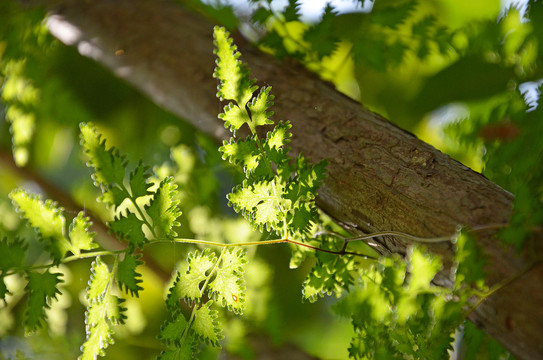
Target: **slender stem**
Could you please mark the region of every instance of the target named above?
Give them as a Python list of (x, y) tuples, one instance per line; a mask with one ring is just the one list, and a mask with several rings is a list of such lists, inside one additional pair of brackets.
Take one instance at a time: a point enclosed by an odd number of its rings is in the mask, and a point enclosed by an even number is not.
[(366, 240), (382, 236), (396, 236), (408, 240), (416, 242), (425, 243), (437, 243), (441, 242), (452, 241), (456, 236), (456, 234), (451, 236), (451, 235), (447, 236), (430, 238), (419, 237), (412, 235), (400, 232), (394, 231), (384, 231), (382, 232), (378, 232), (345, 239), (346, 242), (350, 242)]
[[(384, 231), (382, 232), (377, 232), (363, 235), (351, 238), (346, 238), (338, 234), (337, 236), (344, 238), (346, 242), (362, 241), (382, 236), (394, 236), (402, 238), (409, 241), (423, 243), (437, 243), (451, 241), (455, 240), (458, 235), (458, 232), (452, 235), (437, 237), (420, 237), (405, 233), (396, 231)], [(509, 225), (508, 223), (496, 223), (494, 224), (490, 224), (473, 227), (466, 230), (468, 232), (475, 232), (503, 228)]]
[[(84, 253), (77, 255), (68, 256), (59, 262), (63, 264), (82, 259), (100, 256), (115, 256), (127, 250), (121, 250), (110, 251), (106, 250)], [(53, 267), (59, 265), (56, 263), (49, 263), (51, 264), (46, 264), (30, 266), (12, 268), (11, 270), (2, 275), (6, 276), (11, 275), (23, 271), (28, 271), (44, 269)]]
[(369, 255), (349, 251), (345, 251), (345, 245), (342, 250), (336, 251), (321, 248), (308, 244), (288, 239), (288, 238), (268, 240), (253, 242), (227, 244), (201, 240), (178, 238), (176, 239), (159, 239), (149, 242), (148, 244), (163, 242), (171, 242), (197, 244), (220, 247), (224, 248), (253, 246), (277, 244), (284, 243), (291, 243), (291, 244), (308, 248), (318, 251), (338, 255), (350, 255), (362, 257), (366, 259), (371, 259), (376, 260), (378, 259)]

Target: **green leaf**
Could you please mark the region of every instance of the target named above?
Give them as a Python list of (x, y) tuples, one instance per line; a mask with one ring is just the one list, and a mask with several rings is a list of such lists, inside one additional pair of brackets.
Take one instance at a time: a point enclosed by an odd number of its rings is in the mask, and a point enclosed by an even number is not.
[(0, 300), (4, 301), (4, 305), (6, 305), (6, 297), (7, 295), (11, 295), (11, 293), (8, 289), (5, 283), (4, 279), (5, 277), (3, 273), (1, 274), (0, 275)]
[(43, 273), (33, 272), (27, 272), (28, 283), (25, 289), (28, 294), (28, 303), (25, 315), (25, 326), (28, 331), (33, 331), (41, 327), (46, 317), (45, 309), (50, 307), (51, 302), (60, 292), (57, 287), (61, 283), (64, 281), (59, 278), (63, 275), (59, 273), (51, 273), (47, 271)]
[(194, 310), (194, 320), (191, 328), (199, 339), (210, 345), (219, 346), (219, 341), (223, 338), (218, 320), (218, 312), (215, 310), (210, 310), (210, 307), (213, 302), (211, 300)]
[(173, 348), (164, 351), (159, 355), (158, 360), (189, 360), (196, 359), (195, 355), (196, 349), (194, 348), (198, 345), (196, 342), (192, 331), (188, 331), (190, 332), (186, 335), (181, 344)]
[(176, 280), (170, 290), (167, 300), (167, 304), (171, 309), (175, 309), (181, 299), (186, 299), (189, 303), (200, 302), (202, 295), (200, 284), (211, 274), (207, 273), (213, 268), (217, 260), (215, 254), (208, 249), (206, 249), (200, 253), (196, 252), (190, 253), (188, 257), (188, 267), (185, 273), (178, 273)]
[(130, 173), (129, 180), (130, 188), (132, 196), (135, 199), (139, 197), (144, 196), (149, 194), (148, 188), (152, 185), (146, 181), (152, 176), (149, 172), (149, 167), (142, 165), (144, 164), (140, 161), (138, 165), (134, 170), (134, 171)]
[(371, 22), (383, 26), (388, 27), (392, 29), (397, 29), (397, 27), (405, 22), (409, 17), (411, 13), (416, 7), (416, 1), (409, 0), (398, 3), (391, 6), (384, 3), (379, 3), (378, 1), (376, 6), (374, 6), (370, 17)]
[(114, 332), (113, 327), (114, 324), (122, 324), (126, 318), (125, 314), (126, 310), (123, 306), (124, 300), (110, 293), (110, 289), (112, 284), (114, 274), (110, 272), (106, 264), (102, 262), (100, 257), (97, 256), (91, 267), (91, 276), (86, 297), (89, 303), (86, 313), (85, 324), (86, 322), (86, 340), (81, 348), (82, 353), (79, 359), (95, 359), (99, 356), (105, 356), (105, 349), (114, 342), (113, 336)]
[(158, 337), (162, 343), (164, 343), (167, 345), (179, 345), (183, 337), (183, 333), (187, 330), (188, 323), (183, 314), (180, 311), (172, 322), (167, 322), (162, 326)]
[(106, 294), (110, 286), (113, 279), (113, 274), (109, 270), (108, 266), (103, 262), (99, 256), (98, 256), (92, 264), (91, 267), (91, 275), (87, 292), (86, 297), (89, 303), (99, 302)]
[(246, 288), (244, 278), (244, 265), (246, 262), (246, 252), (241, 249), (234, 250), (230, 249), (224, 252), (214, 280), (208, 284), (211, 293), (216, 302), (223, 306), (227, 306), (229, 310), (237, 314), (242, 314), (245, 304), (245, 293)]
[(218, 95), (221, 99), (232, 100), (236, 102), (240, 109), (243, 109), (251, 98), (253, 93), (257, 89), (254, 85), (254, 81), (249, 79), (249, 74), (244, 64), (239, 60), (240, 54), (229, 35), (230, 35), (224, 28), (216, 26), (214, 29), (214, 40), (215, 48), (214, 52), (217, 56), (217, 64), (213, 76), (219, 80), (218, 91)]
[(122, 187), (126, 171), (127, 162), (124, 156), (120, 155), (119, 151), (113, 147), (109, 149), (106, 148), (105, 142), (92, 123), (84, 123), (80, 125), (81, 137), (81, 143), (85, 152), (90, 158), (86, 166), (92, 166), (95, 170), (93, 177), (97, 186), (106, 187), (110, 187), (115, 184), (120, 187)]
[(224, 107), (224, 111), (218, 117), (225, 122), (225, 127), (228, 128), (233, 132), (237, 130), (246, 123), (250, 123), (251, 120), (246, 110), (243, 110), (238, 106), (232, 103), (230, 103)]
[(62, 213), (62, 208), (58, 207), (56, 203), (50, 200), (42, 201), (39, 196), (27, 193), (24, 189), (17, 189), (11, 192), (9, 196), (23, 217), (29, 221), (30, 225), (36, 229), (41, 235), (41, 240), (45, 245), (47, 249), (55, 260), (58, 261), (69, 251), (71, 251), (71, 245), (64, 236), (65, 226), (65, 219)]
[(117, 187), (113, 187), (109, 188), (102, 188), (102, 195), (98, 199), (98, 201), (102, 202), (109, 205), (116, 207), (120, 206), (123, 201), (127, 199), (128, 193), (124, 190)]
[(276, 229), (286, 214), (282, 211), (282, 206), (289, 208), (287, 200), (280, 198), (284, 190), (284, 185), (273, 180), (268, 182), (264, 181), (248, 186), (239, 187), (235, 188), (233, 192), (228, 195), (229, 205), (233, 206), (237, 212), (241, 212), (247, 219), (260, 228), (264, 227), (268, 230), (272, 229)]
[(262, 154), (256, 142), (256, 136), (254, 136), (245, 141), (241, 140), (237, 141), (232, 140), (229, 142), (224, 141), (223, 146), (218, 149), (222, 154), (223, 159), (228, 159), (232, 164), (239, 165), (243, 167), (244, 172), (249, 173), (255, 170), (258, 166)]
[(108, 223), (111, 231), (122, 239), (127, 241), (131, 247), (140, 248), (144, 246), (148, 242), (142, 229), (144, 222), (138, 218), (134, 213), (128, 212), (128, 215), (122, 215), (117, 218), (113, 221)]
[(436, 256), (426, 252), (421, 251), (418, 247), (412, 247), (408, 256), (409, 260), (409, 264), (410, 276), (408, 280), (408, 284), (410, 291), (415, 293), (419, 291), (427, 289), (431, 286), (431, 282), (442, 266), (440, 259)]
[(178, 206), (179, 201), (175, 199), (177, 192), (177, 185), (173, 182), (173, 178), (169, 177), (161, 181), (159, 187), (153, 196), (148, 206), (146, 206), (146, 211), (152, 220), (156, 237), (165, 237), (172, 238), (177, 236), (177, 233), (172, 229), (176, 226), (181, 225), (176, 219), (181, 215), (181, 211)]
[(455, 281), (455, 288), (459, 289), (463, 287), (468, 287), (473, 285), (484, 290), (485, 284), (485, 274), (484, 270), (485, 264), (485, 258), (472, 237), (464, 232), (462, 231), (456, 240), (456, 251), (454, 259), (456, 264)]
[(290, 132), (291, 126), (290, 122), (287, 121), (285, 122), (282, 121), (277, 124), (272, 131), (268, 132), (266, 139), (265, 145), (271, 150), (278, 150), (282, 148), (289, 143), (292, 135)]
[(192, 359), (195, 352), (195, 346), (194, 333), (188, 327), (188, 322), (180, 311), (171, 322), (167, 322), (161, 326), (161, 329), (158, 337), (162, 343), (174, 347), (162, 352), (158, 358), (158, 359), (187, 360)]
[(284, 9), (283, 13), (286, 22), (294, 21), (298, 21), (299, 20), (299, 16), (298, 12), (301, 5), (299, 4), (298, 0), (288, 0), (288, 4), (286, 8)]
[(4, 273), (14, 268), (18, 268), (23, 266), (26, 254), (27, 244), (22, 240), (16, 238), (10, 241), (5, 236), (0, 239), (0, 271)]
[(259, 7), (253, 14), (251, 18), (251, 21), (257, 24), (264, 24), (269, 17), (273, 14), (271, 10), (264, 7)]
[(81, 250), (91, 250), (98, 247), (98, 245), (92, 241), (96, 233), (92, 232), (89, 232), (88, 229), (91, 225), (89, 218), (84, 216), (84, 214), (81, 210), (73, 220), (72, 224), (70, 224), (69, 231), (69, 235), (72, 246), (72, 252), (76, 255), (80, 254)]
[[(78, 360), (95, 360), (99, 356), (105, 356), (105, 349), (110, 345), (114, 343), (113, 336), (114, 332), (111, 326), (105, 321), (99, 321), (95, 326), (89, 327), (88, 325), (87, 333), (87, 337), (84, 343), (81, 348), (82, 352)], [(89, 308), (89, 312), (91, 311)]]
[(144, 289), (138, 285), (142, 282), (141, 277), (142, 275), (136, 271), (136, 267), (145, 263), (139, 259), (143, 256), (140, 254), (133, 255), (135, 254), (126, 253), (124, 259), (118, 263), (117, 274), (117, 278), (120, 288), (125, 290), (127, 293), (130, 292), (132, 296), (138, 296), (138, 291)]
[(331, 55), (337, 47), (340, 40), (334, 28), (334, 22), (337, 15), (333, 7), (329, 4), (327, 4), (323, 13), (321, 21), (310, 27), (304, 34), (304, 40), (311, 44), (311, 48), (316, 54), (319, 60), (320, 60), (324, 57)]
[(251, 120), (249, 123), (250, 128), (253, 134), (256, 134), (256, 126), (272, 125), (275, 123), (270, 119), (274, 112), (268, 110), (273, 104), (274, 95), (270, 95), (271, 87), (263, 87), (255, 98), (254, 97), (248, 105), (248, 109), (250, 110)]

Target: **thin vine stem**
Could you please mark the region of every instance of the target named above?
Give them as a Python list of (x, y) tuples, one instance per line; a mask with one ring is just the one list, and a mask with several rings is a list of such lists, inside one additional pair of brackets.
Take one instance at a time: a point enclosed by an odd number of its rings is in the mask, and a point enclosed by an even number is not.
[(5, 276), (12, 275), (20, 272), (38, 270), (51, 268), (59, 265), (60, 264), (65, 264), (74, 261), (87, 258), (102, 256), (116, 256), (121, 253), (126, 252), (126, 248), (121, 250), (106, 250), (83, 253), (66, 257), (61, 260), (60, 259), (60, 263), (54, 263), (38, 265), (31, 266), (17, 267), (12, 268), (12, 270), (1, 275)]
[(373, 256), (350, 251), (346, 251), (345, 247), (338, 251), (320, 248), (319, 247), (304, 243), (286, 238), (252, 242), (228, 244), (202, 240), (179, 238), (174, 239), (158, 239), (147, 243), (149, 244), (161, 242), (172, 242), (204, 245), (222, 247), (222, 248), (267, 245), (286, 243), (308, 248), (317, 251), (338, 255), (349, 255), (362, 257), (371, 260), (377, 260), (377, 258)]

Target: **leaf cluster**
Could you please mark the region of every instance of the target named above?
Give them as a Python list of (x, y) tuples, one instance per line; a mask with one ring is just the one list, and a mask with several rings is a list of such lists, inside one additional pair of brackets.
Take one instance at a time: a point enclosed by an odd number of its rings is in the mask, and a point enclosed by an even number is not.
[(94, 249), (98, 246), (94, 241), (95, 233), (89, 231), (90, 221), (81, 211), (68, 226), (62, 208), (51, 200), (43, 201), (40, 196), (32, 194), (22, 189), (15, 189), (9, 195), (18, 212), (35, 230), (39, 239), (53, 263), (42, 266), (38, 264), (34, 268), (27, 258), (28, 245), (26, 241), (19, 239), (11, 241), (4, 237), (0, 242), (0, 248), (2, 255), (0, 262), (0, 298), (5, 301), (10, 293), (4, 280), (7, 275), (18, 274), (24, 274), (27, 284), (25, 289), (28, 299), (24, 322), (27, 331), (35, 331), (42, 327), (46, 319), (46, 309), (50, 307), (51, 302), (60, 294), (59, 286), (62, 282), (62, 273), (49, 271), (51, 266), (57, 265), (70, 253), (77, 257), (87, 251)]
[[(235, 136), (229, 141), (225, 141), (220, 149), (224, 159), (242, 168), (246, 177), (242, 184), (235, 187), (228, 197), (229, 205), (244, 216), (254, 227), (273, 232), (284, 238), (301, 238), (310, 231), (311, 225), (315, 223), (317, 214), (314, 202), (317, 190), (324, 178), (326, 162), (322, 161), (316, 165), (311, 165), (300, 155), (294, 163), (289, 159), (287, 146), (291, 136), (289, 131), (291, 127), (289, 122), (280, 122), (262, 139), (257, 132), (258, 127), (274, 124), (270, 117), (274, 114), (270, 109), (273, 104), (273, 97), (270, 93), (270, 87), (264, 87), (255, 95), (258, 89), (245, 66), (239, 59), (240, 55), (225, 29), (216, 27), (214, 32), (217, 60), (217, 65), (214, 75), (219, 81), (217, 94), (220, 99), (230, 101), (219, 116)], [(244, 139), (236, 139), (236, 131), (245, 125), (250, 129), (250, 135)]]
[(166, 178), (161, 181), (155, 191), (149, 190), (152, 185), (150, 181), (151, 173), (148, 168), (140, 161), (133, 171), (129, 172), (126, 157), (113, 147), (107, 148), (104, 140), (92, 124), (81, 124), (81, 142), (85, 152), (90, 159), (87, 164), (90, 167), (94, 168), (93, 178), (95, 185), (101, 189), (102, 193), (100, 200), (116, 210), (126, 201), (129, 205), (124, 213), (120, 212), (108, 225), (114, 234), (127, 241), (131, 249), (143, 247), (148, 241), (144, 227), (156, 238), (160, 239), (176, 237), (174, 227), (179, 225), (177, 219), (181, 214), (176, 197), (177, 193), (177, 185), (173, 183), (172, 178)]
[(374, 265), (360, 272), (353, 289), (334, 306), (335, 311), (342, 316), (350, 317), (355, 331), (348, 354), (355, 359), (374, 358), (407, 359), (411, 358), (424, 359), (446, 358), (454, 340), (453, 336), (457, 328), (464, 322), (470, 306), (469, 298), (475, 294), (474, 287), (480, 289), (481, 274), (471, 270), (482, 268), (481, 260), (477, 256), (473, 240), (461, 233), (458, 240), (455, 287), (451, 289), (436, 287), (432, 282), (442, 266), (441, 260), (420, 247), (411, 247), (405, 262), (398, 257), (384, 258)]
[[(186, 271), (178, 271), (174, 282), (169, 291), (166, 301), (172, 320), (168, 321), (162, 326), (159, 338), (169, 348), (161, 354), (160, 359), (166, 359), (175, 354), (181, 353), (190, 358), (196, 351), (196, 345), (200, 342), (217, 347), (223, 337), (222, 328), (218, 320), (219, 312), (210, 307), (214, 303), (225, 308), (237, 314), (242, 314), (245, 304), (245, 292), (246, 288), (243, 276), (246, 253), (241, 249), (224, 248), (218, 258), (214, 253), (207, 249), (190, 253), (188, 257)], [(180, 303), (183, 301), (190, 305), (192, 310), (188, 320), (181, 310)]]
[[(324, 58), (332, 56), (342, 42), (350, 43), (350, 51), (356, 64), (360, 64), (381, 71), (401, 65), (408, 54), (412, 54), (422, 60), (426, 59), (433, 51), (447, 56), (453, 47), (453, 33), (440, 23), (436, 15), (430, 13), (420, 18), (418, 9), (421, 5), (412, 0), (398, 1), (393, 4), (375, 2), (371, 8), (371, 13), (362, 12), (339, 14), (331, 4), (327, 4), (319, 20), (313, 23), (302, 25), (301, 36), (289, 30), (289, 24), (302, 23), (298, 9), (301, 2), (292, 0), (284, 10), (275, 10), (268, 4), (261, 4), (253, 14), (252, 21), (258, 24), (266, 25), (266, 34), (259, 40), (259, 45), (272, 50), (277, 57), (289, 56), (297, 58), (308, 64), (321, 62)], [(289, 46), (288, 42), (295, 43), (295, 47)]]

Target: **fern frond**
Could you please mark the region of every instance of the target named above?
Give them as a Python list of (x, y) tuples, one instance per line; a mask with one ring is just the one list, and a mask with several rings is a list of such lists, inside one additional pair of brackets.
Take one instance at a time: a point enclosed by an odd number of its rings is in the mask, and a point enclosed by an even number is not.
[(215, 279), (208, 285), (212, 296), (219, 305), (226, 306), (231, 311), (237, 314), (244, 313), (246, 287), (244, 277), (244, 265), (246, 262), (246, 252), (241, 249), (234, 250), (229, 248), (223, 255)]
[(42, 201), (40, 196), (31, 194), (22, 189), (15, 189), (8, 195), (23, 217), (28, 220), (31, 226), (39, 232), (41, 240), (55, 261), (59, 261), (67, 252), (72, 250), (72, 246), (65, 237), (65, 219), (62, 213), (62, 209), (54, 202), (50, 200)]
[(210, 307), (213, 302), (211, 300), (194, 310), (194, 320), (191, 329), (199, 340), (216, 347), (219, 347), (219, 342), (223, 337), (219, 322), (218, 321), (218, 312), (215, 310), (211, 310)]
[(26, 274), (28, 282), (25, 289), (28, 294), (28, 304), (25, 313), (25, 326), (28, 331), (33, 331), (41, 327), (46, 317), (45, 309), (50, 307), (51, 302), (60, 292), (57, 287), (63, 280), (59, 278), (63, 275), (59, 273), (51, 273), (48, 271), (41, 273), (31, 271)]
[(173, 178), (170, 177), (163, 179), (152, 198), (148, 206), (146, 206), (146, 211), (152, 220), (155, 233), (157, 237), (167, 237), (172, 238), (178, 235), (173, 229), (173, 228), (181, 224), (176, 220), (181, 215), (181, 211), (178, 206), (179, 202), (176, 198), (177, 192), (177, 185), (173, 182)]
[(188, 257), (188, 267), (185, 273), (178, 273), (174, 284), (171, 288), (166, 301), (169, 308), (173, 309), (177, 308), (180, 300), (183, 299), (189, 302), (189, 303), (200, 302), (202, 295), (202, 290), (199, 285), (206, 279), (217, 260), (215, 254), (208, 249), (204, 249), (201, 253), (197, 251), (190, 253)]
[(136, 271), (136, 267), (145, 264), (140, 259), (142, 255), (138, 254), (135, 255), (130, 253), (126, 253), (124, 259), (118, 263), (117, 274), (117, 280), (119, 284), (120, 289), (124, 289), (128, 294), (129, 291), (131, 295), (137, 297), (139, 290), (144, 290), (139, 284), (142, 282), (141, 277), (142, 275)]

